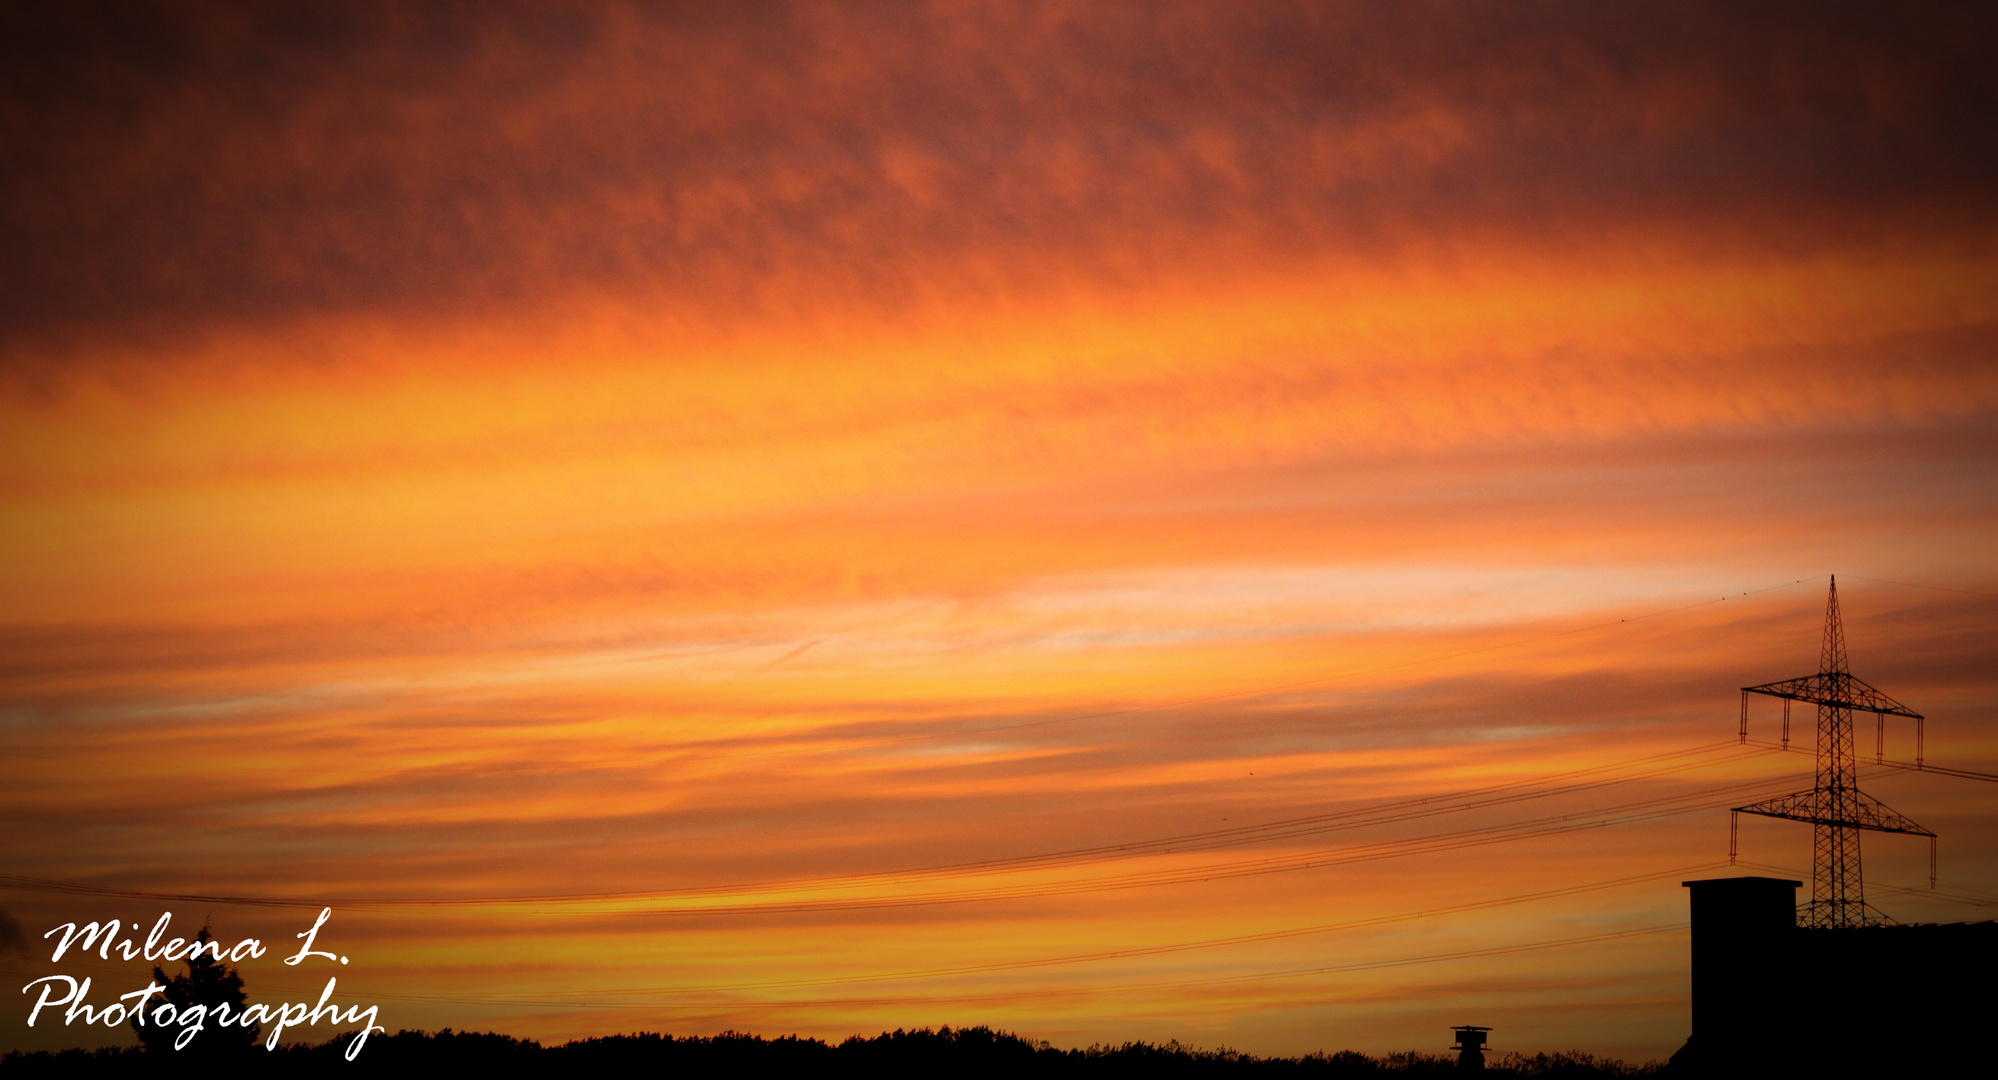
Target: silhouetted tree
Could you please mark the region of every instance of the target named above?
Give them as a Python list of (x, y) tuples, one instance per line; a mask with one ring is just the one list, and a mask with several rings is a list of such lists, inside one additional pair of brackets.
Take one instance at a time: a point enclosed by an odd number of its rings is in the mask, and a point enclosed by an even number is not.
[[(164, 987), (163, 993), (148, 1000), (143, 1024), (136, 1015), (131, 1023), (148, 1052), (206, 1057), (243, 1052), (256, 1043), (260, 1025), (244, 1026), (236, 1022), (248, 1000), (240, 974), (215, 957), (211, 951), (199, 951), (186, 959), (187, 973), (169, 977), (158, 967), (153, 968), (153, 980)], [(177, 1017), (187, 1012), (189, 1006), (204, 1006), (200, 1031), (178, 1052), (174, 1045), (186, 1024), (156, 1025), (155, 1014), (162, 1002), (174, 1005)], [(196, 937), (197, 945), (205, 945), (212, 940), (211, 930), (205, 925)], [(223, 1024), (216, 1007), (226, 1006), (229, 1023)]]

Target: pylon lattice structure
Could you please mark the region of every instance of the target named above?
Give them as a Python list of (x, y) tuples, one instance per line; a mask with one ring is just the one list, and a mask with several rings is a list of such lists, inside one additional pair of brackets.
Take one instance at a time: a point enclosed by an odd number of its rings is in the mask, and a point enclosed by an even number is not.
[(1735, 816), (1744, 813), (1809, 823), (1813, 829), (1813, 894), (1802, 921), (1806, 926), (1833, 928), (1856, 927), (1882, 921), (1865, 902), (1859, 833), (1864, 830), (1925, 836), (1931, 843), (1930, 873), (1932, 886), (1935, 878), (1935, 834), (1857, 789), (1853, 713), (1866, 711), (1876, 715), (1876, 761), (1884, 756), (1885, 716), (1907, 717), (1916, 721), (1918, 767), (1920, 763), (1921, 716), (1849, 673), (1835, 577), (1830, 586), (1819, 672), (1811, 675), (1743, 689), (1741, 738), (1746, 743), (1748, 699), (1752, 693), (1784, 699), (1783, 746), (1789, 742), (1789, 703), (1804, 702), (1816, 705), (1817, 733), (1815, 786), (1807, 790), (1731, 809), (1730, 857), (1735, 857)]

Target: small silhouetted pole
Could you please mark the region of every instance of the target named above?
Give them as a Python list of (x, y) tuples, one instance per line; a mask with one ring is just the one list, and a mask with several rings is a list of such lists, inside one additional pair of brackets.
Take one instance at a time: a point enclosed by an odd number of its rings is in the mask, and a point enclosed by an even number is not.
[(1466, 1025), (1454, 1028), (1458, 1042), (1451, 1048), (1459, 1052), (1457, 1065), (1460, 1070), (1475, 1071), (1482, 1071), (1484, 1067), (1483, 1049), (1489, 1027), (1473, 1026)]

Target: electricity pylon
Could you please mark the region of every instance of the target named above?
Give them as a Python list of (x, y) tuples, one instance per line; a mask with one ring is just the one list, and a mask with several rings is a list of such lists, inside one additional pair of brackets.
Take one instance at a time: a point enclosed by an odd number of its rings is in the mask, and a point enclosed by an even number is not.
[(1817, 706), (1816, 780), (1812, 789), (1731, 809), (1730, 856), (1734, 858), (1736, 814), (1746, 813), (1810, 823), (1813, 828), (1813, 894), (1802, 925), (1834, 928), (1857, 927), (1878, 921), (1864, 900), (1859, 832), (1864, 830), (1925, 836), (1931, 840), (1930, 877), (1935, 880), (1935, 834), (1857, 789), (1853, 713), (1870, 712), (1876, 715), (1876, 761), (1884, 756), (1884, 718), (1890, 714), (1916, 720), (1918, 767), (1921, 760), (1921, 716), (1849, 673), (1846, 648), (1834, 576), (1830, 591), (1818, 674), (1743, 689), (1741, 739), (1747, 740), (1747, 704), (1750, 693), (1784, 699), (1783, 745), (1789, 742), (1789, 704), (1795, 700)]

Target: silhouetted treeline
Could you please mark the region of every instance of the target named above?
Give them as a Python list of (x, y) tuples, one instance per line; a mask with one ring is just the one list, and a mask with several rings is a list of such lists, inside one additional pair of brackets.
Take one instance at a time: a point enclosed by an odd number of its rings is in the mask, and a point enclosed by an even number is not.
[[(888, 1032), (871, 1038), (855, 1036), (837, 1044), (793, 1036), (770, 1039), (731, 1032), (711, 1037), (678, 1037), (651, 1033), (593, 1038), (550, 1047), (497, 1034), (405, 1031), (370, 1038), (354, 1063), (343, 1060), (347, 1035), (315, 1045), (285, 1046), (274, 1052), (257, 1049), (201, 1059), (202, 1072), (218, 1079), (241, 1075), (354, 1077), (387, 1069), (398, 1076), (436, 1069), (436, 1075), (514, 1075), (517, 1069), (553, 1076), (686, 1075), (903, 1076), (1045, 1076), (1072, 1077), (1171, 1076), (1344, 1077), (1457, 1074), (1454, 1056), (1410, 1052), (1375, 1057), (1349, 1051), (1284, 1058), (1140, 1042), (1064, 1050), (985, 1027)], [(158, 1076), (165, 1052), (134, 1048), (10, 1054), (0, 1059), (0, 1077)], [(1582, 1053), (1498, 1056), (1487, 1066), (1486, 1075), (1556, 1080), (1658, 1076), (1660, 1063), (1635, 1066)]]

